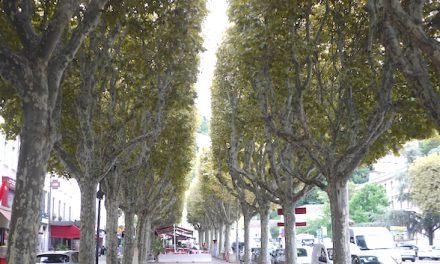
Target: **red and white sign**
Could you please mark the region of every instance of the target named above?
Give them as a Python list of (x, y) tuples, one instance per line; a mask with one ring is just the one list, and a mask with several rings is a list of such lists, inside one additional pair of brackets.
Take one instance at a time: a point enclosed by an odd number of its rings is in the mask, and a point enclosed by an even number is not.
[[(297, 222), (296, 221), (295, 226), (299, 227), (303, 227), (307, 225), (306, 222)], [(284, 226), (284, 222), (278, 222), (277, 225), (278, 227), (282, 227)]]
[[(307, 213), (307, 211), (306, 207), (297, 207), (299, 208), (295, 208), (294, 213), (297, 215), (303, 215)], [(297, 222), (296, 221), (295, 226), (302, 227), (306, 226), (306, 222)], [(283, 215), (283, 210), (282, 208), (278, 208), (277, 211), (278, 215)], [(283, 222), (278, 222), (277, 225), (279, 227), (285, 226)]]
[[(295, 208), (295, 214), (306, 214), (306, 207), (297, 207), (299, 208)], [(283, 215), (283, 210), (282, 208), (278, 208), (277, 211), (278, 215)]]

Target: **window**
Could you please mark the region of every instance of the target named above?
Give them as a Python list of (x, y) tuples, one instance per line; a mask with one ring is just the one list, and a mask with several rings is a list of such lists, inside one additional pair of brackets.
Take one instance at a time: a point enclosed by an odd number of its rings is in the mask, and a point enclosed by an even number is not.
[(37, 263), (65, 263), (69, 262), (69, 258), (67, 255), (59, 254), (44, 254), (42, 255), (38, 255), (37, 258)]
[(297, 256), (300, 257), (306, 257), (307, 255), (307, 250), (303, 248), (298, 248), (297, 251)]

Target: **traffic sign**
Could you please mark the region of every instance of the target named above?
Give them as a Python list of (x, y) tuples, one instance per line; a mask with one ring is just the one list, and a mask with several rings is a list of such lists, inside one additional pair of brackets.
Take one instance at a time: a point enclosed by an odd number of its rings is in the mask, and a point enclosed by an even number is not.
[[(299, 208), (295, 208), (295, 214), (306, 214), (306, 207), (297, 207)], [(278, 215), (283, 215), (283, 210), (282, 208), (278, 208), (277, 211)]]
[[(306, 222), (296, 222), (295, 225), (296, 226), (302, 227), (307, 225)], [(278, 222), (277, 225), (278, 227), (282, 227), (284, 226), (284, 222)]]

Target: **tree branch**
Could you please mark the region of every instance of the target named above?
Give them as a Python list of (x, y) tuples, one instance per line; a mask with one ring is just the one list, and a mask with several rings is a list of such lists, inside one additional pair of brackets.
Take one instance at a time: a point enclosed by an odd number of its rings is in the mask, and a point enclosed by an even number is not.
[[(84, 18), (75, 29), (66, 45), (60, 49), (60, 52), (50, 60), (50, 63), (54, 69), (62, 71), (66, 68), (68, 64), (74, 57), (77, 51), (81, 45), (85, 37), (95, 28), (98, 23), (99, 19), (104, 7), (108, 0), (92, 0), (86, 8)], [(48, 47), (42, 46), (43, 57), (49, 59), (52, 55), (62, 33), (64, 28), (59, 28), (55, 23), (56, 19), (54, 19), (49, 27), (54, 29), (52, 30), (48, 30), (49, 34), (45, 37)], [(72, 16), (74, 11), (80, 6), (75, 4), (78, 2), (75, 0), (65, 0), (63, 3), (63, 9), (59, 11), (59, 15), (60, 19), (64, 18), (64, 19)], [(68, 6), (73, 10), (64, 10)]]
[(22, 5), (19, 8), (17, 0), (3, 0), (3, 8), (11, 24), (14, 26), (22, 44), (27, 52), (32, 52), (36, 48), (39, 38), (34, 29), (31, 22), (32, 17), (33, 13), (33, 5), (32, 1), (28, 0), (21, 0)]

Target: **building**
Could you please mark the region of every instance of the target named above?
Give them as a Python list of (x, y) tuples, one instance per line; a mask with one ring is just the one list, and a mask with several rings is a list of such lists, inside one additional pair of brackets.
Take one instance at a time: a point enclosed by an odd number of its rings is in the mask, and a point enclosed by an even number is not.
[[(49, 230), (48, 226), (51, 221), (74, 221), (80, 219), (80, 193), (77, 182), (71, 178), (71, 180), (58, 178), (48, 174), (45, 179), (44, 190), (41, 199), (41, 203), (40, 226), (38, 240), (37, 251), (47, 251), (49, 248)], [(0, 260), (5, 255), (11, 215), (12, 205), (15, 193), (15, 182), (17, 170), (19, 150), (20, 146), (19, 139), (13, 140), (7, 140), (5, 136), (0, 133), (0, 175), (2, 180), (0, 190)], [(52, 187), (49, 185), (52, 179)]]
[[(390, 204), (389, 208), (393, 210), (397, 210), (418, 211), (418, 208), (412, 203), (408, 201), (399, 201), (399, 193), (401, 188), (402, 180), (402, 176), (408, 173), (408, 169), (409, 165), (405, 157), (390, 154), (380, 159), (373, 165), (373, 169), (369, 175), (369, 183), (376, 183), (381, 185), (385, 188), (388, 199)], [(409, 191), (406, 186), (404, 191)]]

